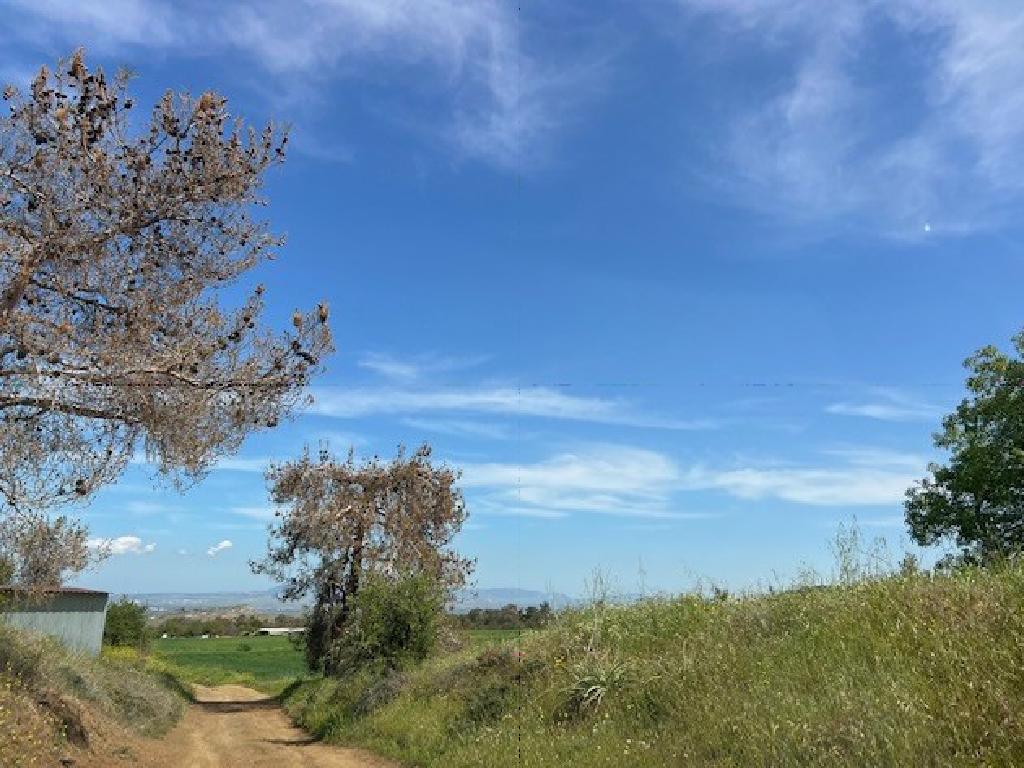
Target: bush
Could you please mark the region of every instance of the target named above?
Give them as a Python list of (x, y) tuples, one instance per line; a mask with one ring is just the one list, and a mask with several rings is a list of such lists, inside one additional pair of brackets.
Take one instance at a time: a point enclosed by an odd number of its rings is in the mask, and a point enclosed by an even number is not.
[(443, 618), (444, 593), (435, 580), (422, 576), (413, 576), (395, 580), (378, 577), (367, 581), (357, 594), (340, 638), (334, 642), (330, 650), (335, 662), (334, 668), (348, 672), (364, 666), (373, 666), (385, 669), (396, 669), (408, 662), (423, 660), (433, 651), (437, 644)]
[(107, 652), (98, 660), (70, 652), (55, 639), (0, 626), (0, 687), (14, 683), (39, 698), (43, 693), (90, 703), (106, 715), (142, 734), (157, 735), (164, 733), (177, 721), (183, 711), (181, 698), (167, 688), (157, 676), (147, 673), (137, 655), (127, 656), (129, 649), (121, 649), (113, 653)]
[(148, 644), (149, 638), (146, 615), (146, 607), (122, 597), (121, 600), (109, 606), (107, 612), (103, 639), (104, 643), (113, 646), (130, 646), (143, 649)]

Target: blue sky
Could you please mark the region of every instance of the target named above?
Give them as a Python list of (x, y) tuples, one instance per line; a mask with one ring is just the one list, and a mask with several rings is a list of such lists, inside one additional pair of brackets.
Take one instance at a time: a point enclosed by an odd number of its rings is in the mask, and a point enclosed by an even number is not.
[(292, 3), (6, 0), (1, 31), (0, 79), (24, 81), (33, 68), (84, 44), (93, 63), (136, 70), (136, 96), (152, 102), (165, 88), (221, 91), (247, 119), (290, 122), (294, 139), (290, 160), (268, 178), (269, 220), (289, 239), (279, 258), (252, 276), (267, 283), (268, 321), (282, 326), (295, 308), (329, 301), (338, 351), (315, 388), (316, 405), (289, 424), (254, 436), (196, 487), (182, 494), (154, 483), (146, 466), (135, 466), (82, 513), (96, 537), (115, 540), (115, 556), (81, 582), (122, 592), (261, 588), (245, 564), (264, 548), (268, 506), (262, 468), (320, 443), (370, 456), (429, 439), (440, 457), (460, 466), (471, 515), (459, 546), (478, 560), (478, 584), (579, 592), (595, 567), (609, 572), (622, 589), (684, 590), (700, 579), (742, 588), (787, 579), (805, 564), (827, 572), (836, 524), (855, 515), (868, 535), (884, 535), (897, 553), (904, 545), (901, 494), (934, 457), (929, 436), (962, 392), (962, 358), (981, 345), (1005, 342), (1022, 325), (1020, 207), (1024, 193), (1024, 10), (1006, 1), (835, 0), (826, 14), (811, 0), (686, 0), (638, 3), (355, 0)]

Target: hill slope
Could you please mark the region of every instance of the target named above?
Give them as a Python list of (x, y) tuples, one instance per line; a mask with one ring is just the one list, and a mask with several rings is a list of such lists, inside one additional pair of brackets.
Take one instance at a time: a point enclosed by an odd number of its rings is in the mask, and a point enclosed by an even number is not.
[(96, 659), (72, 653), (54, 640), (0, 625), (0, 752), (3, 766), (40, 765), (58, 765), (61, 758), (71, 759), (76, 766), (105, 766), (131, 757), (137, 736), (161, 735), (177, 721), (183, 711), (183, 700), (157, 677), (142, 670), (140, 665), (116, 658)]
[(298, 722), (323, 738), (359, 744), (417, 765), (523, 767), (527, 766), (688, 765), (941, 765), (1024, 764), (1024, 581), (1024, 568), (968, 572), (942, 577), (915, 575), (736, 599), (709, 600), (691, 596), (625, 606), (597, 605), (565, 614), (551, 629), (523, 636), (518, 644), (437, 659), (418, 669), (380, 679), (306, 682), (291, 691), (287, 704)]

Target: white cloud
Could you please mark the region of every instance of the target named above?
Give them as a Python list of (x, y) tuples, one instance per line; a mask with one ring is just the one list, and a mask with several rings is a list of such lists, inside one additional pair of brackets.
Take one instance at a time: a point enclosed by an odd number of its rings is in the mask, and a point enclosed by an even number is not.
[(258, 520), (264, 520), (268, 521), (273, 520), (278, 509), (272, 506), (236, 506), (228, 510), (233, 514)]
[(847, 401), (832, 403), (825, 408), (828, 413), (839, 415), (864, 417), (884, 421), (927, 421), (936, 422), (941, 419), (944, 411), (941, 406), (921, 400), (895, 389), (875, 387), (868, 392), (870, 399), (857, 402)]
[(573, 395), (547, 387), (488, 386), (475, 388), (449, 389), (354, 388), (334, 387), (313, 388), (314, 402), (310, 410), (315, 414), (343, 418), (355, 418), (378, 414), (403, 414), (434, 411), (496, 413), (644, 427), (686, 430), (710, 429), (716, 426), (715, 422), (704, 419), (685, 421), (652, 417), (638, 412), (625, 401)]
[(295, 0), (286, 4), (270, 0), (228, 0), (216, 3), (157, 0), (17, 0), (6, 16), (6, 37), (69, 46), (82, 45), (117, 54), (126, 46), (162, 50), (185, 56), (221, 54), (248, 62), (257, 78), (272, 80), (275, 101), (290, 97), (298, 106), (324, 99), (322, 84), (333, 78), (353, 78), (369, 71), (377, 84), (387, 77), (386, 65), (394, 65), (405, 82), (412, 78), (440, 91), (448, 113), (442, 133), (461, 153), (504, 167), (517, 168), (532, 162), (538, 148), (564, 119), (568, 103), (593, 74), (590, 66), (549, 67), (525, 49), (519, 12), (500, 0)]
[(214, 557), (221, 552), (231, 548), (234, 544), (229, 540), (225, 539), (207, 549), (207, 556)]
[(368, 353), (357, 363), (361, 367), (388, 378), (402, 380), (410, 380), (418, 378), (422, 373), (422, 366), (408, 361), (401, 361), (383, 353)]
[(173, 8), (163, 3), (141, 0), (12, 0), (9, 4), (25, 13), (23, 34), (39, 39), (75, 32), (91, 38), (105, 50), (124, 44), (162, 46), (174, 44), (191, 25), (182, 19), (174, 17)]
[(504, 440), (508, 438), (510, 433), (509, 429), (506, 425), (457, 419), (432, 419), (411, 418), (402, 420), (404, 425), (427, 433), (480, 438), (495, 440)]
[(92, 538), (87, 541), (87, 546), (91, 549), (115, 556), (129, 554), (141, 555), (153, 552), (157, 548), (155, 543), (144, 544), (139, 537), (131, 535), (125, 535), (114, 538)]
[(460, 358), (434, 355), (430, 354), (408, 359), (400, 359), (388, 354), (376, 352), (367, 352), (358, 361), (358, 366), (384, 377), (399, 381), (410, 381), (421, 378), (428, 374), (433, 374), (458, 370), (473, 367), (488, 359), (484, 356)]
[(926, 472), (927, 461), (923, 456), (865, 449), (853, 449), (828, 452), (845, 460), (838, 465), (814, 466), (786, 464), (769, 464), (720, 468), (697, 464), (683, 475), (682, 485), (692, 490), (720, 490), (738, 498), (749, 500), (773, 499), (814, 506), (860, 506), (891, 505), (901, 502), (907, 489)]
[(235, 457), (228, 457), (218, 460), (215, 466), (217, 470), (263, 473), (276, 459), (272, 457)]
[(461, 485), (469, 489), (480, 488), (488, 493), (474, 497), (469, 509), (489, 514), (506, 514), (550, 518), (563, 517), (573, 512), (582, 512), (629, 516), (680, 518), (689, 516), (672, 507), (670, 496), (681, 478), (677, 466), (666, 456), (646, 449), (612, 445), (590, 445), (577, 452), (560, 454), (533, 464), (490, 463), (464, 464)]
[[(894, 0), (884, 3), (867, 0), (835, 0), (824, 14), (817, 0), (678, 0), (684, 7), (720, 20), (731, 35), (727, 56), (754, 49), (791, 68), (781, 88), (738, 106), (729, 126), (715, 135), (726, 135), (727, 190), (747, 205), (793, 219), (867, 221), (890, 235), (911, 239), (994, 227), (1024, 194), (1024, 48), (1018, 43), (1024, 30), (1024, 6), (999, 0)], [(881, 55), (877, 46), (878, 32), (885, 32), (887, 51)], [(886, 69), (870, 72), (883, 54)], [(735, 32), (750, 33), (737, 41)]]

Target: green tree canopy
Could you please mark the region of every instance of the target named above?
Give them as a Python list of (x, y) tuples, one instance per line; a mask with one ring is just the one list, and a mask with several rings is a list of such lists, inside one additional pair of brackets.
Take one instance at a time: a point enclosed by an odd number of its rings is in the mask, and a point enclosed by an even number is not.
[(993, 346), (985, 346), (963, 363), (970, 372), (967, 382), (968, 395), (943, 422), (943, 429), (934, 436), (935, 445), (950, 452), (948, 463), (929, 466), (931, 476), (922, 480), (907, 492), (906, 519), (912, 536), (919, 544), (927, 545), (946, 540), (954, 540), (966, 562), (982, 562), (1019, 551), (1024, 545), (1024, 358), (1024, 336), (1024, 331), (1013, 338), (1016, 356), (1009, 356)]
[(148, 642), (149, 637), (145, 606), (136, 603), (126, 598), (108, 606), (104, 631), (104, 641), (107, 645), (144, 647)]

